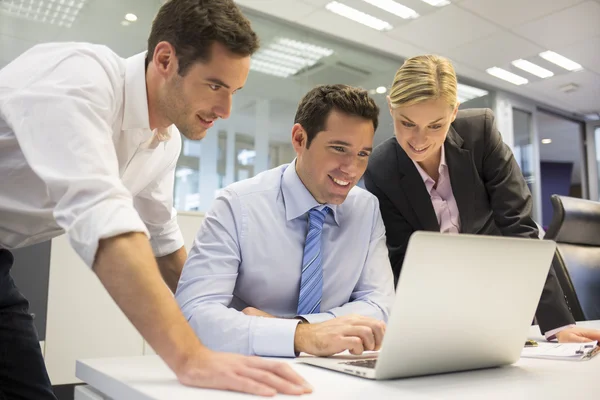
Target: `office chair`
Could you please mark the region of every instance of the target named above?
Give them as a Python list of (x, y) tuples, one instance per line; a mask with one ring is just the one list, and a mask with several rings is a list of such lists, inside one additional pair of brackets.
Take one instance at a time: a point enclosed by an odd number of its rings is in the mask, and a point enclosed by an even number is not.
[(569, 306), (574, 318), (579, 321), (600, 319), (600, 203), (571, 197), (552, 195), (551, 200), (554, 212), (552, 221), (545, 235), (546, 239), (554, 240), (557, 244), (557, 251), (553, 261), (553, 265)]

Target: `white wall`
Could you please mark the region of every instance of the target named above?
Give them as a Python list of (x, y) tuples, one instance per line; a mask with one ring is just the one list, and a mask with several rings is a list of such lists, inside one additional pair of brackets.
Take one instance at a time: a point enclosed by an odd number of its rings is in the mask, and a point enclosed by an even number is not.
[[(143, 339), (110, 297), (95, 275), (83, 262), (69, 245), (67, 238), (63, 235), (52, 240), (49, 287), (48, 311), (46, 337), (43, 346), (46, 364), (53, 385), (69, 384), (80, 382), (75, 377), (75, 361), (78, 359), (104, 357), (137, 356), (153, 352), (144, 342)], [(202, 221), (203, 215), (198, 213), (181, 213), (178, 218), (184, 236), (186, 248), (190, 247), (196, 232)]]

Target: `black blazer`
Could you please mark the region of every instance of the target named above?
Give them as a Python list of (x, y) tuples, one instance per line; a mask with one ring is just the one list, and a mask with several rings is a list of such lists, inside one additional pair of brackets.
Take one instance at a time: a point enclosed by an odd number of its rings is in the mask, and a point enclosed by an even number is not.
[[(538, 238), (538, 229), (531, 216), (532, 208), (532, 197), (517, 163), (510, 149), (503, 141), (496, 127), (493, 114), (490, 109), (470, 109), (459, 111), (455, 121), (451, 124), (444, 146), (452, 188), (460, 214), (461, 233)], [(378, 198), (386, 232), (389, 254), (396, 283), (399, 277), (409, 238), (413, 232), (420, 230), (439, 232), (440, 227), (426, 187), (418, 171), (409, 157), (393, 136), (377, 147), (372, 153), (364, 179), (366, 188)], [(574, 322), (553, 268), (550, 269), (536, 314), (542, 333)]]

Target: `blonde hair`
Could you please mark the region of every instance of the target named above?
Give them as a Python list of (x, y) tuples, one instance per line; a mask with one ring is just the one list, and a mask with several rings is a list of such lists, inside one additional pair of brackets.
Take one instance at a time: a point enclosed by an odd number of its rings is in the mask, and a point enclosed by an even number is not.
[(402, 106), (410, 106), (427, 100), (444, 99), (453, 109), (457, 104), (457, 80), (454, 68), (451, 62), (447, 59), (443, 57), (435, 55), (419, 55), (411, 58), (405, 61), (403, 65), (397, 70), (389, 95), (392, 109)]

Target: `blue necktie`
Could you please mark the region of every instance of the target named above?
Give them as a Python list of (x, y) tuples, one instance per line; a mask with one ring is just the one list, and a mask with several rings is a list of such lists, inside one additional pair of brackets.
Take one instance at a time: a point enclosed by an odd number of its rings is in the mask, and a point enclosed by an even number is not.
[(319, 313), (322, 294), (323, 279), (322, 270), (321, 243), (321, 236), (324, 220), (330, 208), (324, 207), (322, 211), (314, 208), (309, 211), (309, 226), (304, 249), (300, 290), (298, 307), (297, 311), (298, 315), (303, 315), (315, 313)]

